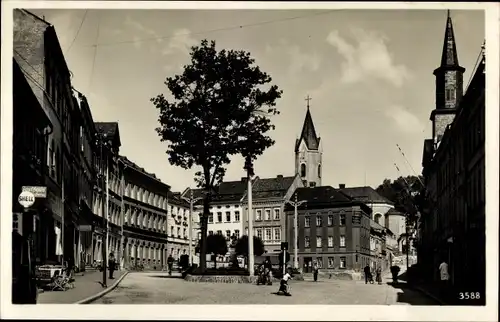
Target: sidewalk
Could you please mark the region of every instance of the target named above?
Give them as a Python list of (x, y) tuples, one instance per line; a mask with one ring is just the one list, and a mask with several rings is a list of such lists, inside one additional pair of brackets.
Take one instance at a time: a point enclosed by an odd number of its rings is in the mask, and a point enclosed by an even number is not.
[[(37, 304), (73, 304), (100, 292), (106, 289), (101, 286), (102, 278), (102, 272), (96, 271), (80, 273), (75, 274), (75, 283), (74, 281), (75, 288), (64, 291), (45, 291), (39, 294)], [(113, 280), (107, 279), (107, 283), (108, 289), (127, 271), (123, 270), (121, 271), (115, 271)]]

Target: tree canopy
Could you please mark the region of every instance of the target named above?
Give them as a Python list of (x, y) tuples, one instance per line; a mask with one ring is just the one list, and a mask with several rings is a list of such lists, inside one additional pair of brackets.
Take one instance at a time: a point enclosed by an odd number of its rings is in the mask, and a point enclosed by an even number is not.
[[(241, 255), (246, 257), (248, 256), (249, 244), (249, 239), (247, 235), (244, 235), (240, 237), (236, 243), (235, 248), (235, 252), (237, 255)], [(258, 237), (257, 236), (253, 236), (253, 242), (254, 254), (255, 256), (259, 256), (263, 254), (265, 250), (264, 247), (263, 241)]]
[(211, 195), (216, 193), (216, 188), (222, 181), (232, 155), (241, 155), (251, 162), (275, 143), (266, 133), (274, 129), (270, 117), (279, 113), (275, 107), (277, 99), (281, 97), (282, 91), (275, 85), (270, 85), (272, 78), (255, 65), (255, 61), (248, 52), (240, 50), (217, 50), (215, 41), (203, 40), (199, 46), (193, 46), (190, 53), (191, 63), (185, 66), (182, 73), (166, 79), (165, 83), (172, 96), (168, 98), (160, 94), (150, 100), (159, 111), (159, 126), (156, 130), (162, 142), (166, 142), (169, 162), (185, 169), (198, 168), (195, 177), (198, 187), (205, 191), (201, 222), (200, 269), (206, 268), (205, 257), (206, 252), (207, 224)]

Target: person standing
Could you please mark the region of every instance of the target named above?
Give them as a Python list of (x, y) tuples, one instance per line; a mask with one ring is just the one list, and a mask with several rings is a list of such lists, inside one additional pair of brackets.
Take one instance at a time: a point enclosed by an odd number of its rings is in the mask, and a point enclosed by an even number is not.
[(172, 273), (173, 264), (174, 260), (171, 254), (170, 254), (167, 260), (168, 270), (169, 275), (173, 274)]
[(449, 277), (450, 279), (449, 272), (449, 268), (447, 263), (444, 259), (439, 266), (440, 277), (440, 281), (441, 283), (440, 288), (442, 295), (446, 298), (448, 294), (449, 282)]
[(376, 280), (379, 285), (383, 284), (382, 283), (382, 270), (380, 264), (379, 264), (376, 269)]
[(113, 274), (116, 268), (116, 260), (112, 251), (109, 256), (108, 262), (109, 272), (109, 279), (114, 279)]
[(318, 278), (319, 268), (317, 262), (314, 262), (313, 273), (314, 277), (314, 281), (317, 282)]
[(371, 279), (371, 270), (369, 265), (368, 264), (364, 267), (365, 283), (365, 284), (369, 284), (368, 283)]

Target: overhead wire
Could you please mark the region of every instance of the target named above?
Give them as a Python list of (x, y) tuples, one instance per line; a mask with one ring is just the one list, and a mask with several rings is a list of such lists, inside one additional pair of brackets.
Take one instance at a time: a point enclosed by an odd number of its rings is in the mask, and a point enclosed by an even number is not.
[(305, 15), (271, 20), (262, 22), (219, 28), (208, 30), (196, 32), (189, 32), (180, 34), (176, 34), (164, 36), (151, 37), (131, 40), (130, 40), (102, 43), (96, 45), (101, 46), (105, 46), (125, 44), (157, 40), (162, 39), (166, 39), (185, 36), (190, 36), (206, 34), (216, 32), (227, 31), (252, 27), (262, 26), (263, 25), (295, 20), (307, 18), (317, 16), (329, 14), (333, 12), (340, 11), (346, 9), (334, 9), (326, 11)]
[(76, 33), (66, 52), (67, 53), (69, 53), (73, 45), (78, 37), (78, 36), (85, 21), (88, 11), (88, 9), (86, 9), (81, 22), (79, 28), (78, 28)]
[(99, 33), (100, 25), (100, 16), (98, 16), (97, 24), (97, 28), (96, 39), (94, 46), (94, 53), (92, 62), (90, 75), (89, 82), (89, 95), (91, 90), (93, 80), (93, 76), (94, 72), (96, 59), (98, 48)]

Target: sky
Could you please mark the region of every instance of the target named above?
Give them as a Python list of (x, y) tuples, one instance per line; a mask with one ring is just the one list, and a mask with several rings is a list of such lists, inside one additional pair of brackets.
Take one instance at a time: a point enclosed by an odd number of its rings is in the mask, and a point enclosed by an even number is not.
[[(270, 134), (276, 143), (255, 162), (255, 173), (261, 178), (295, 174), (294, 141), (300, 134), (306, 111), (306, 96), (311, 95), (310, 108), (314, 123), (323, 145), (323, 185), (337, 186), (342, 183), (349, 187), (368, 185), (376, 187), (386, 178), (394, 179), (401, 175), (420, 174), (424, 139), (431, 137), (430, 114), (435, 105), (435, 78), (431, 72), (440, 64), (447, 13), (443, 10), (124, 10), (45, 9), (32, 11), (54, 25), (69, 68), (73, 74), (72, 85), (87, 96), (95, 121), (118, 121), (122, 145), (119, 152), (171, 186), (173, 191), (181, 191), (194, 184), (193, 175), (198, 169), (186, 170), (169, 164), (166, 149), (155, 130), (158, 125), (158, 112), (149, 99), (161, 93), (168, 94), (164, 79), (182, 72), (182, 66), (189, 63), (190, 46), (199, 44), (202, 39), (215, 40), (218, 49), (248, 50), (262, 70), (268, 73), (283, 92), (276, 106), (281, 114), (271, 119), (277, 128)], [(465, 69), (464, 87), (469, 79), (484, 39), (484, 11), (452, 11), (459, 62)], [(242, 157), (233, 157), (224, 181), (238, 180), (245, 176)], [(397, 144), (401, 147), (405, 157), (398, 151)]]

